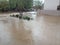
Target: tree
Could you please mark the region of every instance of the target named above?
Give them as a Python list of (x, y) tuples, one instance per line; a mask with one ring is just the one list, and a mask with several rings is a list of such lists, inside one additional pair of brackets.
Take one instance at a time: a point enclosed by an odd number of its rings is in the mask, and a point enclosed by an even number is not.
[(11, 10), (12, 9), (17, 9), (20, 13), (21, 18), (22, 17), (22, 13), (25, 11), (29, 11), (27, 10), (30, 9), (33, 5), (33, 0), (9, 0)]
[(12, 11), (13, 9), (15, 11), (16, 10), (20, 12), (27, 11), (29, 11), (27, 10), (31, 8), (33, 4), (33, 0), (8, 0), (10, 1), (4, 0), (0, 0), (0, 10), (5, 10), (3, 11), (10, 10)]
[(20, 11), (24, 11), (31, 8), (33, 4), (33, 0), (9, 0), (11, 10), (12, 9), (16, 9)]
[(9, 4), (10, 10), (14, 10), (16, 7), (16, 1), (18, 0), (9, 0)]
[(9, 7), (9, 2), (7, 1), (0, 1), (0, 11), (8, 11)]
[(44, 3), (43, 2), (38, 0), (39, 1), (34, 1), (34, 5), (33, 8), (37, 9), (35, 10), (39, 9), (43, 9)]

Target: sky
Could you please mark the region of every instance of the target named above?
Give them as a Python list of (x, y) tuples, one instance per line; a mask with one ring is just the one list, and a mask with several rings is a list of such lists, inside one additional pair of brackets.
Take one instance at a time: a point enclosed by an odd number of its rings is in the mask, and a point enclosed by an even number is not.
[(36, 1), (42, 1), (44, 4), (44, 0), (33, 0)]

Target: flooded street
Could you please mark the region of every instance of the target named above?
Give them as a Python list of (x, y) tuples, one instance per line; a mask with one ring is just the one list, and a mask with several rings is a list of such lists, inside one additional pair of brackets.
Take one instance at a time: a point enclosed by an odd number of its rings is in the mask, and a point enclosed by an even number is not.
[[(36, 15), (32, 15), (34, 18), (34, 20), (30, 20), (30, 21), (20, 19), (12, 17), (2, 17), (4, 16), (0, 17), (0, 45), (60, 45), (60, 17), (58, 16), (52, 16), (42, 15), (34, 17)], [(1, 14), (0, 13), (0, 15), (1, 15)], [(6, 15), (6, 14), (5, 13), (5, 15)]]

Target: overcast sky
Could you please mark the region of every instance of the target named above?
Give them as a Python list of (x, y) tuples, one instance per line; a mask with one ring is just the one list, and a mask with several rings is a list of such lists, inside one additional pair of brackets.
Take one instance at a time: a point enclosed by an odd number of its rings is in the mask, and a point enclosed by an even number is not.
[(36, 1), (42, 1), (44, 4), (44, 0), (33, 0)]

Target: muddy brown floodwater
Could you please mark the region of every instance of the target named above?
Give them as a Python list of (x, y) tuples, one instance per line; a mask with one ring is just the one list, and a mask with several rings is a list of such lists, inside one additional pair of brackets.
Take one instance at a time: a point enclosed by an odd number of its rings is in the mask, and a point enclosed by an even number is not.
[(37, 16), (36, 18), (33, 16), (35, 19), (33, 20), (28, 21), (26, 20), (21, 20), (20, 18), (20, 20), (17, 18), (9, 17), (5, 18), (7, 17), (0, 17), (0, 45), (60, 45), (60, 17), (56, 16), (52, 16), (42, 15), (41, 16)]

